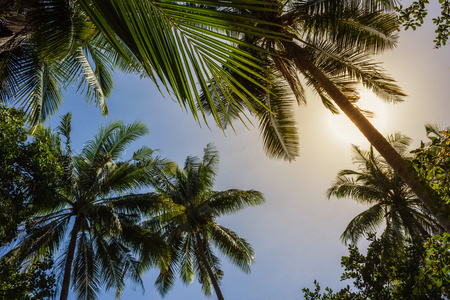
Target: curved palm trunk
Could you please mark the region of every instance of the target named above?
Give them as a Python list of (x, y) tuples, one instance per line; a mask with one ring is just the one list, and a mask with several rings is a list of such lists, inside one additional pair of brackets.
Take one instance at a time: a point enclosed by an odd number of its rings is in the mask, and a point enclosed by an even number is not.
[(1, 13), (0, 17), (6, 24), (6, 28), (11, 32), (5, 32), (4, 34), (0, 34), (0, 53), (4, 51), (9, 50), (17, 46), (24, 41), (27, 37), (25, 33), (23, 32), (27, 25), (27, 21), (24, 15), (18, 13), (12, 12)]
[(196, 237), (198, 245), (200, 257), (204, 266), (206, 269), (210, 278), (217, 296), (218, 300), (224, 300), (224, 298), (218, 283), (207, 259), (206, 254), (204, 250), (205, 246), (201, 238), (197, 233)]
[(70, 281), (72, 264), (74, 256), (76, 245), (77, 235), (81, 227), (81, 218), (76, 217), (74, 225), (72, 230), (69, 244), (67, 252), (67, 256), (64, 268), (64, 274), (60, 296), (60, 300), (67, 300), (70, 286)]
[(449, 209), (445, 207), (432, 189), (416, 175), (416, 173), (408, 163), (403, 159), (384, 137), (367, 119), (326, 76), (323, 72), (319, 69), (308, 59), (307, 54), (299, 47), (295, 48), (296, 53), (289, 53), (295, 55), (295, 59), (303, 70), (307, 71), (321, 86), (341, 109), (358, 128), (372, 145), (385, 159), (394, 170), (405, 182), (436, 218), (446, 231), (450, 233), (450, 226)]

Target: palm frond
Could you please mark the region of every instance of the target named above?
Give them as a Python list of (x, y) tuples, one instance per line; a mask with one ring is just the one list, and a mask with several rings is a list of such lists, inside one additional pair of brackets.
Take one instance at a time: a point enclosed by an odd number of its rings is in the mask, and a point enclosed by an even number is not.
[(169, 248), (162, 235), (157, 231), (151, 231), (139, 225), (136, 225), (137, 222), (130, 222), (121, 217), (123, 233), (120, 237), (124, 244), (128, 246), (139, 259), (138, 272), (141, 274), (153, 267), (158, 267), (162, 270), (166, 269), (171, 262), (172, 256)]
[(180, 278), (184, 284), (189, 285), (194, 280), (195, 276), (194, 268), (195, 260), (195, 251), (191, 235), (189, 235), (184, 239), (184, 243), (180, 245), (181, 254), (180, 261), (180, 266), (179, 270), (180, 274)]
[(74, 27), (73, 20), (75, 16), (75, 9), (73, 1), (57, 0), (49, 0), (44, 3), (37, 1), (30, 1), (30, 5), (27, 9), (27, 17), (29, 20), (29, 26), (34, 29), (29, 41), (34, 45), (41, 58), (47, 61), (54, 61), (65, 57), (69, 52), (74, 42), (74, 34), (73, 36)]
[[(209, 75), (213, 73), (227, 81), (229, 87), (236, 91), (241, 91), (241, 99), (249, 104), (246, 97), (254, 98), (238, 82), (227, 80), (228, 76), (221, 68), (221, 64), (226, 61), (244, 76), (252, 75), (259, 76), (252, 68), (258, 68), (258, 61), (244, 51), (236, 52), (234, 47), (229, 43), (242, 44), (241, 40), (235, 39), (219, 31), (234, 31), (258, 33), (273, 36), (274, 32), (269, 30), (253, 26), (254, 21), (248, 18), (244, 18), (225, 9), (214, 9), (193, 5), (188, 5), (174, 1), (115, 1), (81, 0), (80, 4), (92, 20), (118, 52), (129, 60), (129, 53), (122, 48), (124, 44), (141, 63), (147, 74), (154, 81), (159, 80), (166, 89), (171, 91), (181, 104), (190, 110), (196, 120), (200, 120), (197, 110), (199, 97), (199, 89), (205, 94), (216, 122), (220, 124), (216, 114), (212, 97), (216, 92), (211, 93)], [(252, 1), (245, 2), (225, 1), (209, 5), (221, 8), (232, 7), (238, 8), (249, 7), (259, 10), (264, 10), (264, 1)], [(204, 4), (204, 1), (189, 1), (193, 4)], [(205, 112), (200, 112), (203, 117)]]
[(295, 100), (290, 96), (282, 82), (275, 80), (271, 90), (266, 96), (264, 103), (266, 107), (258, 107), (259, 128), (262, 133), (264, 149), (269, 157), (280, 158), (289, 161), (293, 161), (299, 154), (299, 138), (296, 124), (294, 106)]
[(95, 251), (91, 240), (87, 232), (83, 232), (78, 236), (76, 254), (73, 264), (72, 270), (73, 274), (72, 279), (73, 286), (78, 299), (96, 299), (101, 290), (100, 273), (101, 273), (100, 266), (96, 258)]
[(326, 194), (328, 199), (332, 196), (339, 198), (350, 198), (356, 200), (357, 202), (370, 204), (372, 203), (376, 203), (383, 200), (384, 195), (380, 193), (380, 191), (372, 186), (366, 185), (363, 183), (359, 183), (350, 177), (344, 176), (339, 176), (333, 183), (331, 188), (328, 189)]
[(93, 238), (96, 248), (95, 256), (100, 266), (101, 273), (101, 277), (104, 281), (106, 290), (109, 290), (114, 287), (120, 291), (124, 289), (125, 285), (124, 278), (124, 273), (121, 266), (120, 255), (117, 253), (124, 249), (122, 248), (114, 247), (114, 244), (109, 244), (106, 239), (107, 237), (102, 235), (93, 228)]
[[(78, 74), (79, 78), (78, 91), (86, 94), (86, 102), (94, 101), (96, 105), (101, 109), (103, 115), (107, 115), (108, 111), (105, 99), (109, 93), (112, 87), (112, 82), (111, 75), (105, 72), (106, 71), (100, 67), (102, 66), (97, 66), (98, 70), (94, 70), (86, 54), (80, 46), (77, 50), (73, 52), (71, 59), (66, 60), (71, 63), (68, 68), (75, 74)], [(77, 73), (73, 72), (76, 70), (78, 71)], [(76, 68), (73, 67), (77, 64)], [(99, 56), (95, 56), (96, 59)]]
[(368, 209), (361, 213), (351, 220), (347, 227), (341, 236), (341, 240), (345, 243), (349, 241), (355, 244), (360, 238), (369, 233), (373, 233), (377, 231), (383, 220), (384, 216), (384, 211), (382, 205), (378, 204), (375, 204)]
[[(125, 278), (130, 280), (144, 288), (141, 276), (141, 272), (140, 263), (132, 254), (130, 250), (120, 242), (120, 238), (112, 237), (109, 241), (110, 247), (114, 247), (114, 248), (118, 249), (117, 254), (123, 274), (125, 274)], [(118, 289), (116, 296), (120, 296), (120, 289)]]
[(256, 191), (252, 190), (247, 191), (236, 189), (230, 189), (225, 191), (215, 192), (208, 198), (207, 203), (215, 212), (216, 216), (220, 216), (238, 211), (247, 207), (259, 205), (263, 204), (265, 200), (261, 192)]
[[(204, 152), (202, 160), (198, 167), (197, 171), (199, 178), (199, 182), (203, 187), (200, 189), (206, 189), (211, 188), (216, 177), (217, 176), (219, 160), (219, 153), (214, 144), (210, 143), (204, 148)], [(193, 175), (195, 173), (190, 173)]]
[(402, 156), (406, 156), (408, 149), (412, 142), (412, 139), (405, 135), (399, 132), (396, 132), (387, 136), (387, 139), (389, 143), (393, 146), (395, 150), (401, 154)]
[(159, 293), (163, 296), (167, 294), (172, 288), (175, 282), (176, 278), (177, 269), (177, 264), (178, 260), (177, 257), (172, 256), (170, 263), (167, 267), (160, 271), (160, 272), (154, 284)]
[(122, 232), (122, 228), (121, 223), (114, 208), (110, 205), (102, 204), (96, 204), (89, 207), (83, 212), (90, 221), (91, 226), (95, 226), (99, 228), (99, 233), (100, 231), (103, 235), (110, 236), (116, 236)]
[(18, 80), (20, 87), (17, 92), (16, 96), (17, 101), (30, 117), (30, 124), (34, 125), (48, 116), (54, 114), (58, 109), (62, 103), (63, 97), (61, 90), (61, 84), (57, 79), (58, 77), (55, 63), (47, 63), (40, 61), (36, 56), (27, 61), (25, 61), (21, 68)]
[[(385, 72), (380, 63), (375, 61), (363, 51), (358, 48), (351, 47), (346, 49), (341, 49), (329, 41), (324, 41), (321, 43), (308, 43), (307, 48), (310, 53), (310, 57), (315, 65), (319, 67), (329, 78), (342, 77), (351, 82), (359, 82), (365, 87), (371, 90), (376, 95), (386, 102), (396, 103), (401, 102), (406, 95), (396, 83), (394, 79)], [(301, 70), (301, 62), (299, 62), (299, 67)]]
[(296, 10), (297, 16), (300, 20), (296, 26), (301, 35), (302, 39), (314, 42), (322, 40), (329, 40), (342, 49), (357, 47), (367, 53), (376, 53), (393, 48), (396, 44), (397, 38), (395, 34), (398, 29), (397, 16), (393, 13), (389, 13), (384, 9), (380, 10), (371, 5), (368, 6), (360, 1), (340, 1), (328, 2), (327, 5), (322, 5), (328, 1), (321, 1), (323, 2), (318, 5), (297, 5)]
[(39, 262), (49, 255), (51, 255), (59, 250), (63, 244), (69, 223), (69, 218), (65, 218), (63, 215), (52, 220), (36, 224), (34, 228), (29, 230), (26, 235), (21, 237), (17, 245), (5, 255), (5, 256), (23, 263), (24, 266), (30, 266)]
[(4, 104), (8, 104), (14, 101), (17, 92), (20, 88), (20, 81), (19, 74), (21, 69), (23, 65), (26, 65), (27, 60), (32, 58), (32, 54), (30, 50), (26, 48), (20, 48), (18, 49), (14, 49), (10, 51), (4, 51), (0, 53), (0, 102)]
[(114, 210), (120, 213), (133, 214), (153, 214), (162, 210), (165, 208), (172, 208), (173, 204), (169, 202), (163, 197), (155, 193), (147, 193), (143, 194), (131, 194), (123, 196), (116, 197), (112, 197), (102, 200), (106, 203), (110, 203), (114, 208)]
[(240, 268), (243, 272), (248, 273), (250, 272), (250, 266), (254, 259), (254, 254), (253, 250), (251, 246), (246, 240), (241, 238), (234, 232), (212, 221), (208, 226), (207, 230), (211, 240), (214, 245), (234, 264)]

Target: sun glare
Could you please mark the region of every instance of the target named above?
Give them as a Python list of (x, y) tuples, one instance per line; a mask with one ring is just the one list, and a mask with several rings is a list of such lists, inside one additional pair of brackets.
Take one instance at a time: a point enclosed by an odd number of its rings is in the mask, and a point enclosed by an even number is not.
[[(362, 145), (368, 142), (363, 135), (342, 111), (339, 115), (334, 115), (329, 113), (327, 118), (328, 124), (334, 136), (342, 142)], [(375, 96), (372, 92), (365, 90), (361, 92), (361, 99), (357, 104), (359, 108), (374, 113), (373, 117), (370, 117), (369, 120), (382, 134), (387, 123), (386, 108), (386, 104)]]

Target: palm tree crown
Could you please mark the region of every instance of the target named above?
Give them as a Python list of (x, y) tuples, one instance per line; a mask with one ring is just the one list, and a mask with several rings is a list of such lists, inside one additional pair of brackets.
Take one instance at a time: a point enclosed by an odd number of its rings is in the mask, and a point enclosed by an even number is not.
[[(368, 209), (356, 216), (349, 224), (341, 236), (342, 241), (355, 243), (362, 237), (367, 234), (375, 233), (384, 221), (385, 225), (382, 235), (397, 242), (403, 242), (406, 235), (415, 238), (424, 239), (443, 230), (428, 210), (406, 184), (380, 156), (376, 155), (372, 147), (366, 152), (353, 144), (353, 162), (358, 166), (357, 170), (343, 170), (339, 172), (336, 180), (327, 191), (328, 198), (334, 196), (340, 198), (351, 198), (358, 202), (369, 205)], [(397, 133), (388, 137), (394, 148), (405, 157), (410, 143), (410, 139)]]
[(253, 190), (245, 191), (237, 189), (231, 189), (223, 191), (216, 191), (212, 190), (218, 167), (218, 153), (210, 143), (204, 150), (204, 155), (202, 160), (196, 157), (187, 157), (183, 169), (178, 168), (169, 174), (160, 174), (156, 177), (155, 187), (158, 194), (162, 197), (171, 200), (174, 204), (174, 208), (157, 215), (149, 221), (145, 223), (148, 228), (160, 231), (172, 249), (172, 256), (168, 268), (162, 269), (155, 285), (163, 295), (173, 286), (177, 270), (183, 282), (187, 284), (191, 283), (196, 274), (205, 294), (212, 294), (211, 284), (215, 289), (218, 299), (224, 299), (218, 285), (223, 273), (220, 268), (219, 259), (215, 256), (211, 247), (213, 245), (244, 272), (249, 272), (254, 256), (252, 247), (234, 232), (218, 224), (216, 219), (226, 214), (233, 213), (248, 206), (263, 204), (264, 199), (261, 193)]
[[(382, 11), (379, 6), (374, 5), (375, 1), (338, 1), (296, 0), (294, 1), (271, 1), (270, 6), (271, 10), (264, 11), (252, 10), (238, 10), (241, 14), (257, 20), (270, 21), (278, 26), (271, 26), (272, 30), (279, 31), (284, 38), (276, 36), (262, 36), (247, 34), (241, 34), (244, 45), (239, 47), (251, 52), (263, 61), (264, 69), (260, 74), (262, 78), (270, 78), (270, 82), (254, 79), (260, 83), (256, 85), (235, 73), (233, 69), (223, 66), (231, 75), (235, 77), (258, 98), (259, 102), (248, 100), (252, 107), (235, 97), (236, 101), (231, 103), (227, 102), (225, 95), (221, 94), (216, 98), (218, 111), (225, 123), (239, 117), (240, 113), (246, 109), (254, 112), (259, 121), (266, 152), (270, 156), (292, 161), (298, 156), (298, 146), (299, 140), (296, 125), (295, 104), (306, 104), (305, 86), (309, 87), (318, 94), (325, 107), (333, 113), (339, 113), (333, 98), (314, 74), (314, 70), (320, 70), (337, 89), (353, 104), (359, 100), (357, 85), (361, 84), (370, 89), (384, 100), (392, 102), (402, 101), (404, 94), (391, 77), (385, 73), (380, 63), (373, 60), (373, 55), (394, 47), (396, 43), (396, 18), (394, 14)], [(249, 43), (262, 48), (266, 51), (258, 51), (245, 47)], [(267, 27), (266, 23), (260, 23), (256, 26)]]
[(129, 160), (119, 161), (127, 146), (138, 138), (147, 133), (147, 128), (143, 123), (135, 122), (129, 125), (116, 121), (102, 127), (94, 139), (88, 142), (79, 155), (74, 155), (70, 146), (71, 115), (67, 114), (63, 118), (58, 130), (59, 134), (66, 138), (65, 149), (61, 145), (59, 136), (53, 134), (53, 140), (63, 167), (64, 173), (53, 196), (44, 203), (39, 203), (39, 213), (30, 221), (32, 226), (19, 239), (18, 245), (10, 253), (20, 260), (38, 261), (50, 253), (59, 255), (58, 270), (62, 286), (60, 299), (67, 299), (70, 284), (79, 299), (96, 299), (102, 285), (107, 289), (116, 288), (119, 296), (126, 278), (140, 283), (140, 275), (143, 267), (133, 255), (133, 251), (148, 261), (156, 261), (164, 252), (164, 242), (157, 236), (135, 224), (141, 220), (141, 215), (160, 207), (159, 197), (151, 193), (143, 194), (123, 194), (149, 185), (151, 176), (155, 169), (165, 169), (168, 165), (168, 161), (153, 156), (154, 151), (146, 147), (137, 150)]

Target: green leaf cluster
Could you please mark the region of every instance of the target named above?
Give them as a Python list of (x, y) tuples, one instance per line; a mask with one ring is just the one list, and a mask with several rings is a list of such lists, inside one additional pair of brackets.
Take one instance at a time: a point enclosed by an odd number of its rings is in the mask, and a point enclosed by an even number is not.
[(17, 262), (13, 263), (7, 263), (4, 259), (0, 261), (0, 300), (49, 300), (53, 298), (56, 287), (56, 275), (51, 273), (54, 263), (52, 259), (47, 258), (43, 261), (32, 265), (29, 269), (24, 272), (21, 272), (21, 266)]
[[(400, 299), (447, 299), (450, 286), (450, 275), (445, 268), (449, 258), (447, 241), (448, 235), (444, 238), (437, 236), (430, 239), (425, 245), (419, 242), (411, 240), (404, 240), (404, 248), (392, 243), (387, 239), (373, 236), (368, 236), (369, 244), (366, 255), (362, 254), (355, 245), (349, 245), (349, 255), (342, 257), (341, 264), (345, 269), (340, 280), (352, 280), (353, 288), (348, 286), (336, 293), (327, 287), (325, 294), (320, 294), (320, 285), (315, 281), (316, 288), (314, 292), (304, 287), (303, 292), (305, 299), (315, 300), (336, 299), (352, 299), (356, 300), (369, 299), (377, 300)], [(440, 254), (444, 259), (441, 263)], [(431, 270), (439, 270), (434, 272)]]
[[(429, 7), (427, 7), (430, 1), (426, 0), (418, 0), (406, 7), (401, 6), (397, 7), (397, 11), (399, 14), (399, 19), (400, 23), (406, 30), (410, 28), (414, 30), (424, 24), (425, 19), (428, 14)], [(436, 17), (432, 18), (432, 22), (435, 24), (436, 28), (435, 32), (436, 34), (434, 41), (435, 45), (435, 49), (446, 45), (450, 35), (450, 0), (439, 0), (440, 6), (440, 15)]]
[(425, 266), (421, 271), (420, 278), (424, 279), (421, 285), (417, 287), (414, 291), (416, 294), (419, 288), (426, 289), (431, 289), (435, 287), (440, 288), (447, 297), (450, 297), (450, 233), (443, 233), (443, 234), (432, 237), (425, 243), (426, 255), (426, 262)]
[[(57, 283), (61, 287), (60, 298), (65, 300), (71, 288), (80, 299), (97, 299), (101, 289), (115, 289), (118, 298), (128, 279), (142, 285), (141, 275), (150, 268), (158, 267), (161, 273), (157, 280), (157, 287), (163, 295), (173, 284), (178, 270), (183, 281), (188, 285), (197, 275), (205, 293), (210, 294), (223, 276), (219, 259), (213, 252), (213, 246), (244, 272), (249, 272), (254, 258), (253, 250), (248, 242), (229, 229), (218, 224), (215, 219), (226, 214), (233, 213), (246, 207), (262, 204), (264, 200), (260, 192), (235, 189), (214, 192), (213, 186), (218, 170), (218, 151), (211, 145), (206, 146), (202, 161), (196, 157), (187, 157), (183, 170), (168, 160), (155, 155), (155, 151), (145, 146), (137, 150), (126, 160), (122, 157), (127, 147), (149, 131), (141, 121), (126, 125), (119, 121), (112, 122), (100, 128), (98, 134), (87, 143), (77, 155), (71, 148), (71, 114), (65, 114), (55, 132), (39, 126), (33, 138), (27, 141), (24, 113), (15, 109), (2, 108), (0, 116), (0, 128), (2, 164), (1, 183), (1, 240), (3, 246), (15, 239), (12, 243), (3, 248), (7, 253), (2, 255), (6, 280), (3, 291), (9, 294), (20, 288), (28, 291), (29, 287), (21, 284), (28, 273), (18, 270), (43, 267), (49, 256), (57, 261), (50, 271), (58, 276)], [(155, 187), (155, 191), (139, 194), (135, 192), (150, 186)], [(56, 291), (51, 280), (48, 290)]]
[[(200, 109), (213, 115), (217, 113), (224, 124), (230, 124), (234, 119), (244, 120), (243, 112), (249, 111), (258, 121), (265, 149), (268, 156), (293, 161), (299, 154), (299, 141), (296, 112), (296, 105), (307, 105), (306, 87), (318, 94), (325, 107), (333, 113), (341, 112), (334, 101), (336, 95), (330, 95), (317, 79), (317, 72), (313, 73), (304, 66), (309, 64), (324, 74), (332, 86), (336, 88), (351, 102), (355, 105), (359, 98), (357, 86), (361, 84), (372, 91), (382, 99), (389, 102), (401, 102), (405, 95), (392, 77), (387, 74), (379, 62), (374, 61), (373, 56), (395, 46), (396, 42), (398, 25), (396, 16), (390, 11), (391, 1), (344, 1), (272, 1), (267, 6), (270, 10), (255, 10), (233, 9), (241, 16), (258, 21), (255, 26), (262, 29), (268, 29), (282, 36), (260, 35), (250, 32), (243, 32), (238, 35), (241, 42), (235, 51), (246, 51), (259, 59), (259, 64), (264, 67), (251, 69), (258, 75), (243, 76), (227, 63), (222, 63), (222, 69), (251, 92), (253, 96), (243, 100), (241, 90), (221, 89), (222, 79), (214, 76), (209, 87), (218, 91), (214, 96), (216, 111), (209, 110), (205, 94)], [(235, 100), (227, 101), (230, 96)]]
[(419, 148), (413, 151), (413, 157), (411, 161), (418, 174), (427, 181), (430, 186), (434, 189), (439, 197), (448, 204), (450, 204), (450, 129), (440, 130), (437, 126), (429, 125), (425, 125), (427, 136), (430, 140), (426, 143), (422, 142)]
[(20, 225), (28, 219), (38, 209), (49, 193), (55, 190), (57, 184), (60, 179), (62, 168), (56, 157), (56, 152), (47, 136), (39, 134), (32, 137), (28, 137), (25, 125), (25, 116), (23, 112), (15, 109), (1, 106), (0, 111), (0, 246), (4, 245), (14, 238)]

